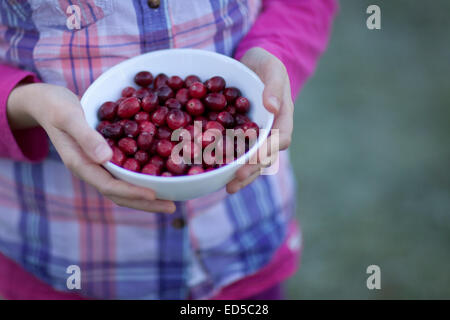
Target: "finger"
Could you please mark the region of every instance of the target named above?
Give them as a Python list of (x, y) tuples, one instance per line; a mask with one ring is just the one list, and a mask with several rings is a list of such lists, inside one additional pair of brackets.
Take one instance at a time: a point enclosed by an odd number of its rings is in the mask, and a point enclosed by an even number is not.
[(240, 181), (236, 179), (227, 184), (226, 189), (227, 192), (231, 194), (238, 192), (238, 191), (254, 181), (260, 174), (260, 170), (259, 170), (257, 171), (256, 171), (246, 179), (244, 181)]
[(283, 150), (288, 148), (290, 144), (293, 131), (293, 116), (294, 106), (291, 98), (289, 93), (285, 93), (285, 97), (286, 97), (283, 101), (283, 105), (280, 112), (274, 120), (273, 129), (278, 129), (279, 137), (279, 150)]
[(273, 60), (264, 67), (264, 71), (263, 80), (265, 87), (263, 93), (263, 103), (267, 110), (277, 115), (281, 108), (284, 98), (284, 93), (286, 89), (289, 89), (289, 83), (285, 67), (280, 62)]
[(110, 173), (109, 173), (97, 164), (90, 161), (71, 136), (61, 131), (58, 132), (52, 131), (51, 137), (52, 141), (62, 158), (65, 164), (76, 176), (85, 181), (101, 192), (104, 196), (114, 196), (138, 200), (140, 199), (149, 200), (154, 200), (156, 197), (155, 192), (151, 189), (135, 186), (124, 181), (113, 178)]
[(112, 155), (112, 151), (104, 138), (95, 130), (90, 127), (86, 121), (83, 113), (81, 109), (73, 108), (71, 111), (66, 111), (65, 115), (61, 116), (62, 118), (57, 124), (59, 129), (63, 130), (75, 140), (90, 159), (97, 163), (103, 163), (111, 159)]
[(117, 197), (113, 196), (108, 198), (115, 203), (120, 206), (153, 213), (164, 213), (171, 214), (175, 212), (176, 208), (175, 204), (171, 201), (161, 200), (155, 200), (151, 201), (143, 200), (131, 200), (127, 198)]
[(255, 172), (262, 169), (260, 164), (244, 164), (236, 173), (236, 177), (234, 178), (240, 181), (243, 181), (253, 174)]

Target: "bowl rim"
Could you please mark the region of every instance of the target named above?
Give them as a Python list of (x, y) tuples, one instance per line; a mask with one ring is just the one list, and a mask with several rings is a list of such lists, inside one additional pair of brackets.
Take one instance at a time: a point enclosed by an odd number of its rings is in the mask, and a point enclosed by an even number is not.
[[(221, 167), (201, 174), (166, 177), (149, 175), (131, 171), (123, 168), (109, 161), (102, 164), (106, 168), (116, 171), (142, 181), (145, 180), (161, 183), (179, 183), (180, 181), (189, 182), (193, 182), (211, 177), (227, 171), (234, 167), (244, 165), (249, 158), (255, 154), (259, 148), (268, 137), (274, 121), (274, 114), (267, 110), (268, 116), (267, 126), (263, 128), (263, 134), (258, 136), (257, 142), (245, 153), (235, 160)], [(239, 61), (228, 56), (208, 50), (187, 48), (173, 48), (153, 51), (138, 55), (125, 60), (113, 66), (104, 72), (97, 78), (90, 85), (84, 93), (80, 101), (84, 113), (86, 101), (99, 82), (101, 82), (117, 69), (119, 69), (128, 64), (132, 64), (134, 60), (138, 60), (143, 58), (143, 56), (149, 56), (169, 54), (178, 54), (187, 53), (208, 56), (218, 58), (230, 63), (248, 73), (255, 81), (264, 87), (264, 84), (255, 72)]]

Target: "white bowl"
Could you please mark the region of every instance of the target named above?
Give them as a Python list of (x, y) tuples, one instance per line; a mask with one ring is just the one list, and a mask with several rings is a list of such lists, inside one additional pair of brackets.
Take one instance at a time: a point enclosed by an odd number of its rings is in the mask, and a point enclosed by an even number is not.
[(192, 49), (172, 49), (152, 52), (137, 56), (122, 62), (109, 69), (93, 82), (83, 95), (81, 102), (88, 123), (93, 129), (98, 125), (97, 110), (104, 101), (115, 101), (120, 98), (121, 90), (127, 86), (137, 87), (133, 80), (136, 73), (143, 70), (150, 71), (155, 76), (160, 73), (185, 77), (192, 74), (199, 76), (203, 81), (215, 75), (220, 75), (226, 80), (227, 86), (233, 86), (239, 88), (244, 96), (248, 98), (251, 104), (250, 118), (262, 128), (260, 136), (256, 144), (245, 154), (239, 159), (218, 169), (192, 176), (163, 177), (147, 175), (133, 172), (122, 168), (110, 162), (103, 166), (115, 177), (135, 185), (151, 188), (156, 192), (158, 198), (177, 201), (193, 199), (221, 189), (234, 177), (235, 173), (242, 164), (242, 158), (247, 159), (255, 153), (262, 142), (266, 139), (273, 122), (273, 115), (264, 108), (262, 100), (264, 85), (255, 73), (238, 61), (223, 55), (208, 51)]

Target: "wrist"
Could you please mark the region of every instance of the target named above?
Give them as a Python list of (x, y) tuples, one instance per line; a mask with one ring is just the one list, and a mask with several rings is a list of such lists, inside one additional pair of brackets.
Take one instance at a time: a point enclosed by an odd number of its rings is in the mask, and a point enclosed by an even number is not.
[(7, 114), (9, 125), (12, 130), (25, 129), (39, 126), (39, 125), (32, 113), (31, 101), (37, 102), (29, 97), (33, 97), (34, 87), (41, 85), (34, 83), (19, 83), (10, 93), (7, 100)]

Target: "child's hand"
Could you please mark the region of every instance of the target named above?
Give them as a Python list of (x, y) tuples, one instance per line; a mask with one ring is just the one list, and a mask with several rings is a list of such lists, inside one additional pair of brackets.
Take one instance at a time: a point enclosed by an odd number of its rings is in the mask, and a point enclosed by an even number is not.
[[(285, 67), (281, 61), (265, 50), (261, 48), (256, 47), (247, 51), (240, 61), (254, 71), (261, 79), (265, 85), (263, 96), (263, 102), (266, 109), (275, 114), (273, 129), (279, 129), (279, 149), (283, 150), (288, 148), (291, 142), (291, 138), (293, 129), (293, 117), (294, 105), (291, 96), (291, 92), (289, 78)], [(234, 193), (254, 181), (260, 175), (262, 164), (246, 164), (236, 172), (236, 177), (231, 182), (227, 184), (227, 192)], [(274, 151), (270, 156), (276, 158), (278, 151)]]
[(7, 108), (9, 121), (12, 129), (21, 129), (39, 125), (44, 128), (62, 159), (64, 163), (74, 174), (94, 187), (106, 197), (119, 205), (145, 211), (171, 213), (175, 210), (174, 202), (155, 199), (155, 192), (149, 189), (135, 186), (123, 181), (114, 178), (100, 165), (112, 158), (112, 150), (101, 135), (87, 124), (77, 96), (67, 89), (62, 87), (48, 84), (29, 84), (15, 88), (9, 96)]

